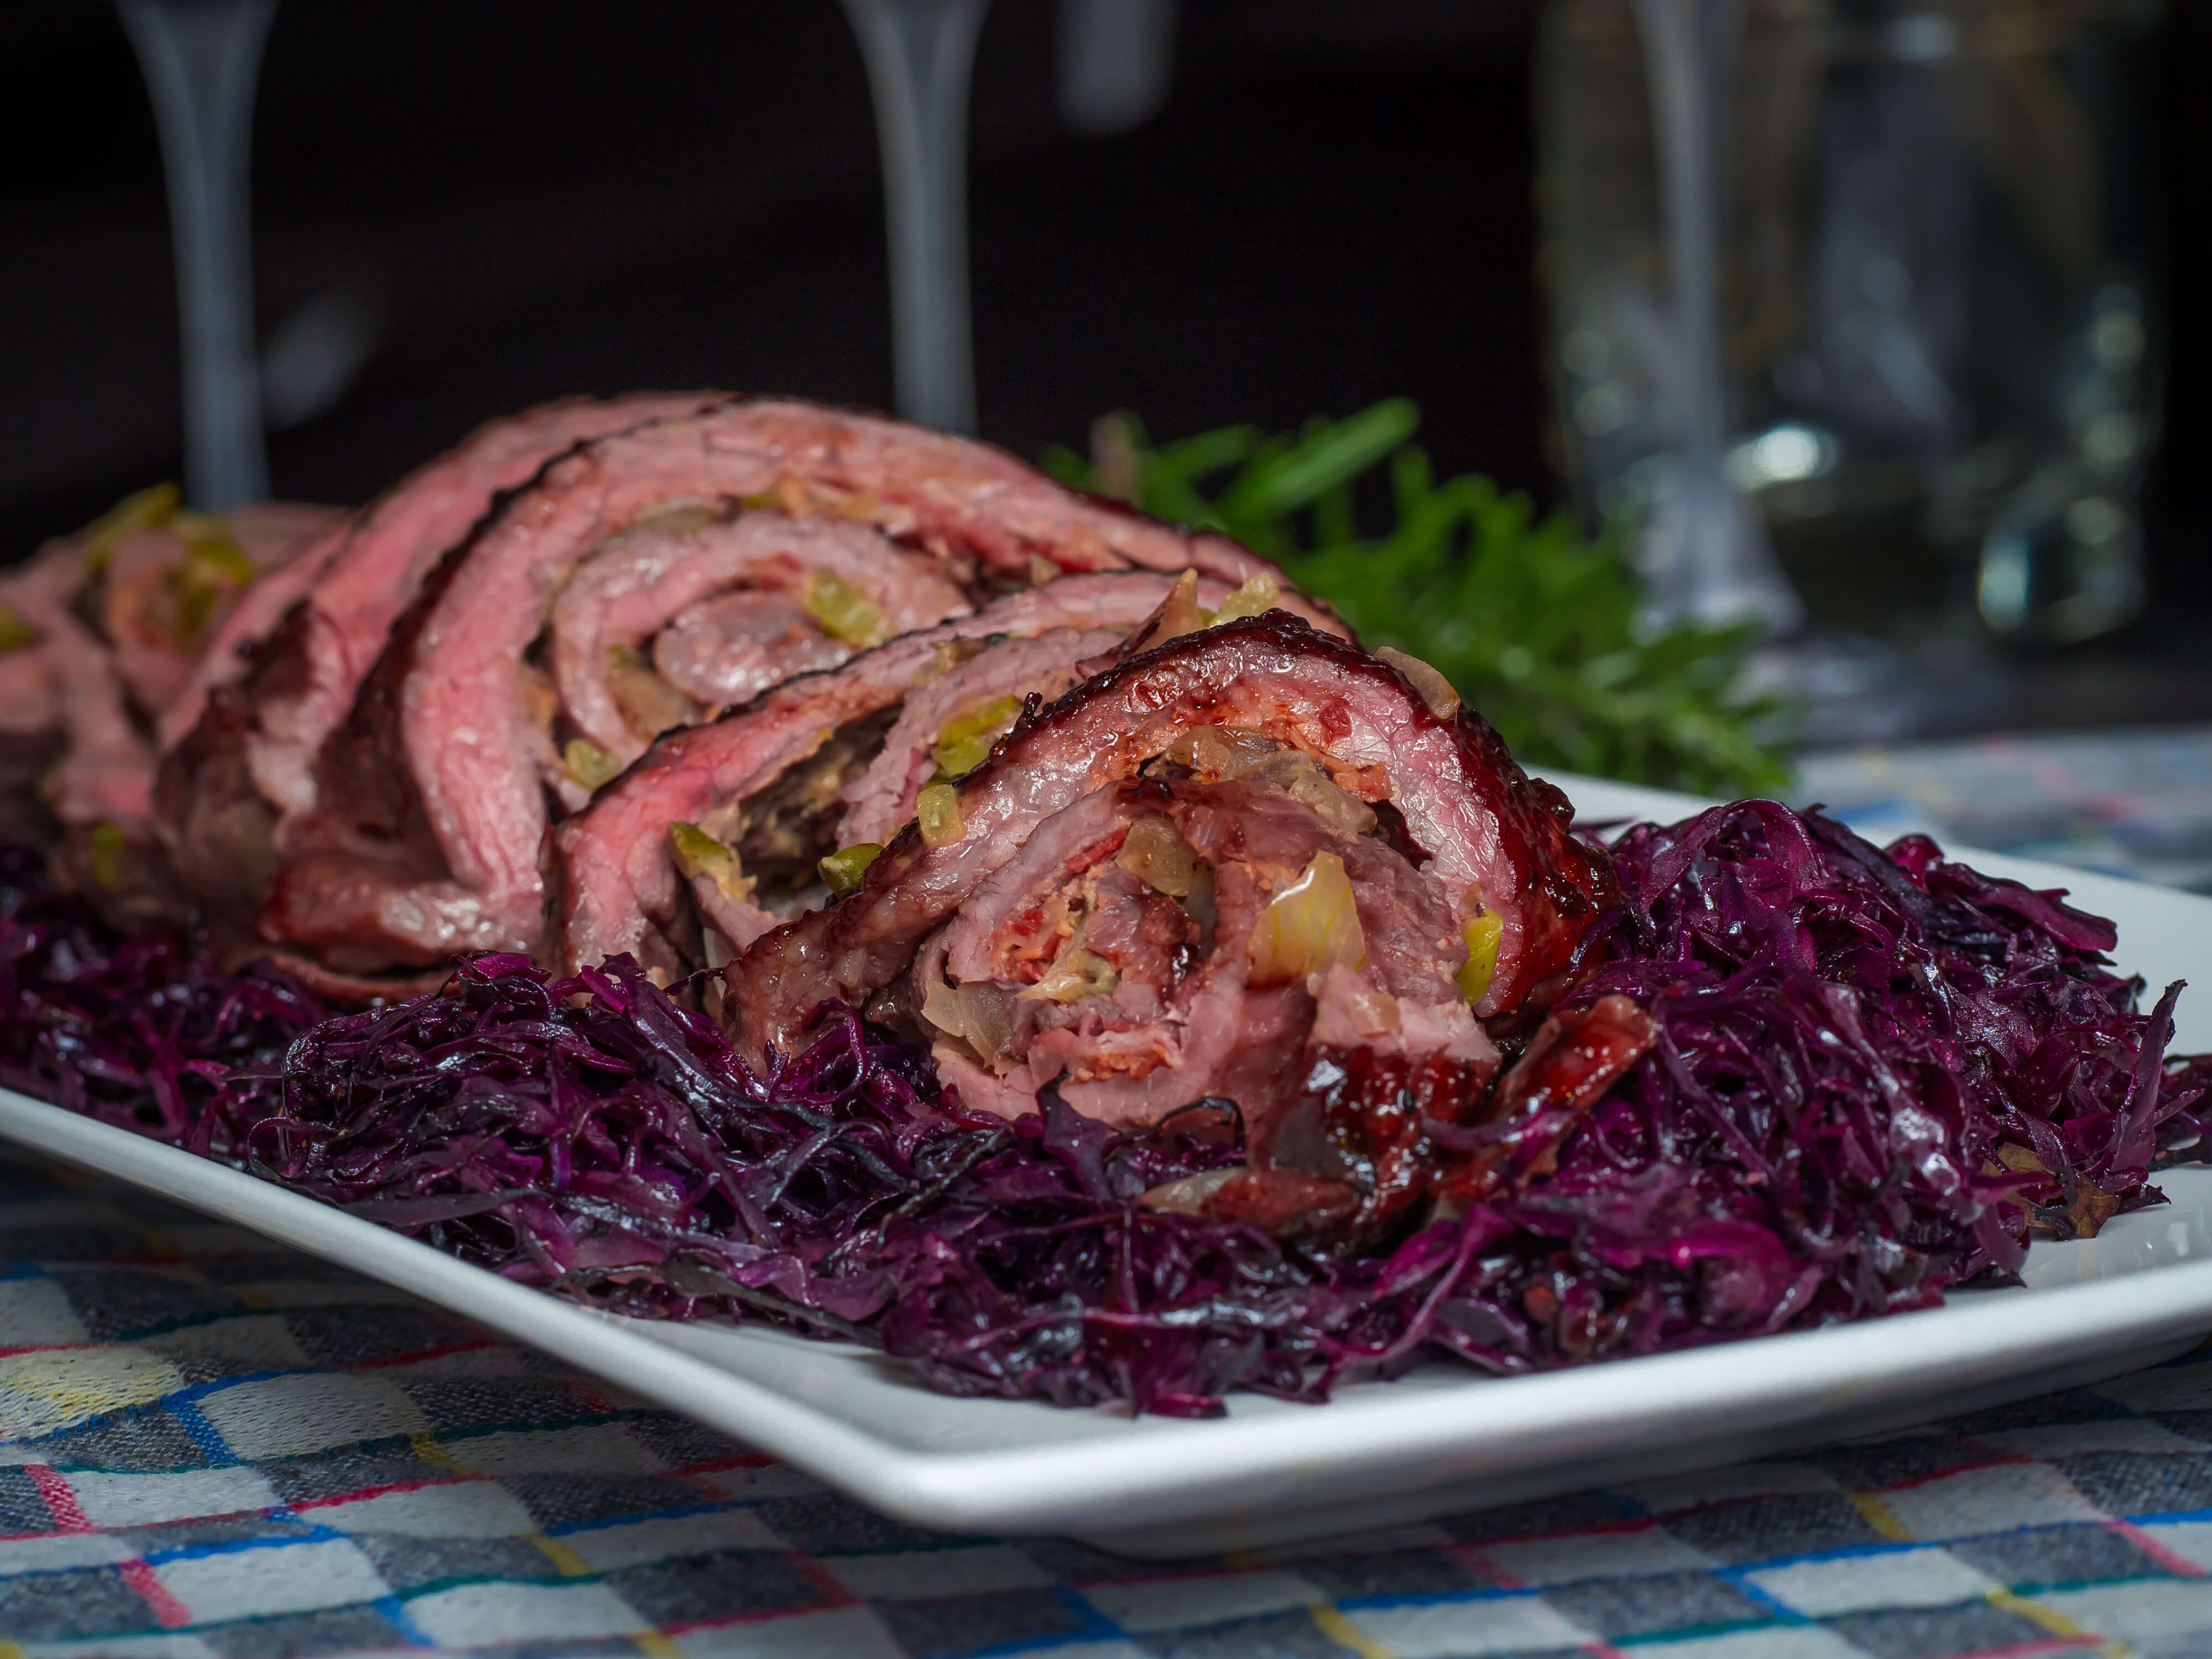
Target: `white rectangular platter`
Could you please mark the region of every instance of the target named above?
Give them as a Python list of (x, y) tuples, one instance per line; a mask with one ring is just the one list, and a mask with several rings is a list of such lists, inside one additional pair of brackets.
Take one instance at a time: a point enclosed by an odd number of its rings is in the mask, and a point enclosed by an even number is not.
[[(1357, 1384), (1320, 1408), (1239, 1396), (1224, 1419), (1189, 1422), (933, 1395), (866, 1352), (758, 1329), (609, 1318), (501, 1279), (382, 1228), (224, 1167), (1, 1090), (0, 1137), (161, 1194), (399, 1287), (741, 1439), (894, 1516), (926, 1527), (997, 1534), (1068, 1534), (1126, 1553), (1160, 1557), (1256, 1547), (1737, 1461), (2104, 1379), (2172, 1357), (2212, 1330), (2212, 1170), (2182, 1170), (2160, 1179), (2172, 1203), (2115, 1219), (2096, 1240), (2033, 1246), (2023, 1288), (1955, 1294), (1945, 1308), (1875, 1322), (1505, 1381), (1437, 1364), (1395, 1382)], [(1976, 865), (2041, 888), (2069, 887), (2076, 902), (2119, 922), (2119, 962), (2157, 988), (2196, 970), (2201, 988), (2182, 999), (2177, 1050), (2212, 1048), (2212, 900), (1961, 849)], [(1703, 802), (1589, 780), (1562, 779), (1586, 820), (1683, 817)]]

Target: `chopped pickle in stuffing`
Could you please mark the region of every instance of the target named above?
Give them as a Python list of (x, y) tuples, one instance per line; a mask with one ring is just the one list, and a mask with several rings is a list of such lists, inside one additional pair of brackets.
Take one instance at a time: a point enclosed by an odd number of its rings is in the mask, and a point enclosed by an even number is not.
[(800, 605), (826, 635), (844, 644), (863, 648), (878, 646), (891, 635), (885, 613), (874, 602), (829, 570), (816, 569), (810, 577)]
[(112, 822), (102, 822), (93, 828), (87, 840), (88, 868), (94, 884), (103, 890), (112, 894), (122, 893), (131, 885), (132, 860), (128, 837), (121, 827)]
[(987, 757), (997, 738), (1011, 727), (1021, 708), (1021, 699), (1011, 694), (977, 703), (949, 719), (940, 730), (931, 751), (940, 776), (946, 781), (963, 777)]
[(1018, 994), (1020, 1000), (1066, 1003), (1112, 991), (1118, 982), (1118, 970), (1110, 961), (1079, 945), (1080, 929), (1075, 938), (1070, 939), (1042, 976), (1035, 983)]
[(678, 820), (669, 826), (669, 837), (672, 857), (680, 872), (688, 878), (709, 879), (726, 898), (736, 902), (750, 902), (756, 885), (755, 879), (744, 874), (737, 852), (695, 823)]
[(1479, 1002), (1487, 991), (1494, 974), (1503, 930), (1502, 917), (1483, 909), (1464, 924), (1463, 933), (1468, 947), (1468, 959), (1456, 975), (1457, 985), (1470, 1003)]
[(725, 515), (722, 508), (714, 504), (696, 501), (678, 501), (658, 505), (626, 526), (614, 540), (629, 537), (696, 532), (720, 520)]
[(197, 514), (178, 514), (172, 523), (189, 538), (184, 562), (164, 573), (163, 585), (171, 605), (168, 617), (157, 622), (180, 646), (196, 647), (220, 605), (257, 578), (256, 568), (219, 520)]
[(176, 483), (165, 483), (131, 495), (88, 527), (86, 532), (88, 547), (87, 566), (94, 577), (103, 573), (117, 543), (130, 534), (165, 525), (176, 514), (181, 497)]
[(0, 600), (0, 654), (27, 647), (38, 642), (41, 636), (12, 607)]
[(624, 769), (622, 763), (605, 750), (580, 737), (568, 740), (562, 751), (563, 766), (571, 778), (585, 788), (594, 792), (614, 780)]
[(1365, 961), (1364, 938), (1353, 891), (1343, 860), (1332, 851), (1318, 852), (1297, 879), (1275, 895), (1255, 927), (1249, 945), (1250, 984), (1261, 987), (1297, 981), (1336, 965), (1358, 969)]
[(866, 842), (848, 846), (820, 859), (817, 867), (823, 881), (833, 895), (841, 896), (857, 889), (870, 867), (884, 849), (879, 843)]

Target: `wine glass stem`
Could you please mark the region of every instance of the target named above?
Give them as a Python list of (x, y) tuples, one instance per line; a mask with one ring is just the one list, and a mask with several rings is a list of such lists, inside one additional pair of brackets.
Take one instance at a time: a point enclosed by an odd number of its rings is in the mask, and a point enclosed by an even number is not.
[(179, 298), (185, 410), (186, 494), (195, 507), (212, 512), (266, 497), (268, 481), (253, 329), (250, 185), (252, 121), (260, 58), (277, 0), (119, 0), (119, 12), (147, 81), (161, 143), (171, 216)]
[(975, 429), (965, 224), (965, 154), (968, 98), (975, 46), (988, 0), (844, 0), (866, 64), (877, 118), (885, 182), (890, 260), (896, 405), (901, 416), (925, 425), (963, 433)]
[(1648, 56), (1659, 140), (1662, 213), (1667, 240), (1677, 347), (1681, 356), (1680, 418), (1686, 462), (1702, 470), (1719, 465), (1724, 438), (1724, 398), (1717, 262), (1720, 180), (1714, 128), (1724, 84), (1726, 34), (1735, 9), (1732, 0), (1637, 0)]
[(1659, 152), (1662, 211), (1671, 276), (1676, 371), (1674, 386), (1679, 452), (1674, 499), (1657, 516), (1663, 532), (1654, 539), (1659, 566), (1650, 572), (1653, 611), (1660, 617), (1691, 616), (1717, 621), (1750, 615), (1783, 630), (1800, 620), (1803, 610), (1777, 562), (1756, 514), (1735, 492), (1723, 469), (1728, 434), (1718, 260), (1724, 183), (1718, 141), (1731, 76), (1739, 0), (1634, 0), (1644, 40)]

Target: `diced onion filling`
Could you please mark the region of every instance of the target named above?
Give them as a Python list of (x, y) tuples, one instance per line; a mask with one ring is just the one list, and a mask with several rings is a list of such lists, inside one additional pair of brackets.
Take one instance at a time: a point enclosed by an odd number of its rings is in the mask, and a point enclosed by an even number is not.
[(1198, 886), (1202, 867), (1197, 854), (1166, 816), (1152, 813), (1136, 820), (1129, 828), (1115, 861), (1120, 866), (1164, 896), (1179, 900), (1188, 899)]
[(1212, 615), (1211, 622), (1216, 624), (1262, 614), (1275, 606), (1280, 596), (1279, 586), (1273, 575), (1261, 572), (1249, 577), (1226, 598), (1219, 609)]
[(1276, 893), (1255, 927), (1249, 946), (1249, 982), (1257, 988), (1297, 981), (1338, 965), (1358, 969), (1365, 963), (1364, 942), (1353, 890), (1341, 858), (1331, 851), (1318, 852), (1297, 880)]
[(1181, 574), (1161, 609), (1156, 624), (1145, 634), (1140, 643), (1148, 649), (1227, 622), (1262, 614), (1279, 602), (1280, 587), (1273, 577), (1262, 572), (1248, 578), (1225, 599), (1219, 610), (1207, 610), (1197, 601), (1197, 572), (1188, 568)]
[(1377, 647), (1374, 654), (1397, 669), (1423, 699), (1433, 714), (1443, 720), (1455, 716), (1462, 702), (1458, 692), (1449, 679), (1433, 665), (1410, 654), (1386, 645)]
[(933, 978), (924, 991), (923, 1017), (944, 1033), (966, 1042), (987, 1065), (997, 1069), (1012, 1030), (1004, 994), (988, 984), (951, 986)]

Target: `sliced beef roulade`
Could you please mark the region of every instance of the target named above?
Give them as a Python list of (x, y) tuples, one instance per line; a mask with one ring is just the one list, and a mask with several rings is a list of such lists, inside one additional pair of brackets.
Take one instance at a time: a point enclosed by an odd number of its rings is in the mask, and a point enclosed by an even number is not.
[(498, 494), (525, 483), (550, 459), (584, 440), (696, 411), (718, 400), (706, 392), (562, 400), (489, 423), (323, 535), (291, 563), (264, 578), (211, 628), (202, 655), (157, 726), (164, 757), (156, 787), (158, 825), (185, 885), (209, 908), (251, 910), (259, 903), (273, 873), (283, 824), (304, 816), (315, 805), (313, 762), (325, 737), (343, 720), (392, 626), (438, 559), (488, 513)]
[(548, 823), (581, 807), (659, 727), (704, 718), (788, 674), (966, 610), (1003, 587), (1028, 586), (1068, 570), (1197, 567), (1236, 583), (1269, 567), (1219, 537), (1191, 536), (1072, 493), (994, 449), (896, 423), (795, 404), (730, 402), (706, 413), (594, 441), (556, 460), (500, 507), (428, 580), (319, 757), (316, 811), (291, 839), (261, 920), (264, 934), (355, 972), (430, 965), (465, 949), (538, 949), (546, 933), (541, 846)]
[[(834, 670), (795, 678), (718, 721), (670, 734), (554, 835), (562, 884), (562, 957), (570, 969), (624, 952), (670, 974), (720, 963), (779, 921), (830, 896), (820, 870), (826, 855), (840, 879), (914, 817), (918, 797), (935, 780), (970, 771), (1014, 722), (1026, 698), (1059, 696), (1182, 592), (1183, 584), (1148, 572), (1111, 572), (1070, 577), (992, 601), (971, 617), (903, 635)], [(1194, 585), (1199, 599), (1218, 608), (1232, 599), (1231, 589), (1211, 579)]]
[(727, 1022), (750, 1053), (793, 1049), (820, 1002), (839, 997), (936, 1042), (941, 1061), (973, 1103), (1006, 1113), (1025, 1109), (1048, 1085), (1079, 1110), (1124, 1123), (1148, 1122), (1209, 1096), (1233, 1099), (1255, 1127), (1304, 1087), (1310, 1046), (1376, 1052), (1403, 1064), (1449, 1061), (1467, 1088), (1486, 1077), (1495, 1054), (1477, 1018), (1541, 1003), (1571, 965), (1583, 929), (1615, 888), (1606, 857), (1571, 837), (1565, 798), (1520, 772), (1494, 733), (1421, 664), (1388, 662), (1278, 611), (1186, 635), (1121, 663), (1021, 723), (977, 769), (938, 793), (839, 902), (763, 935), (725, 973)]

